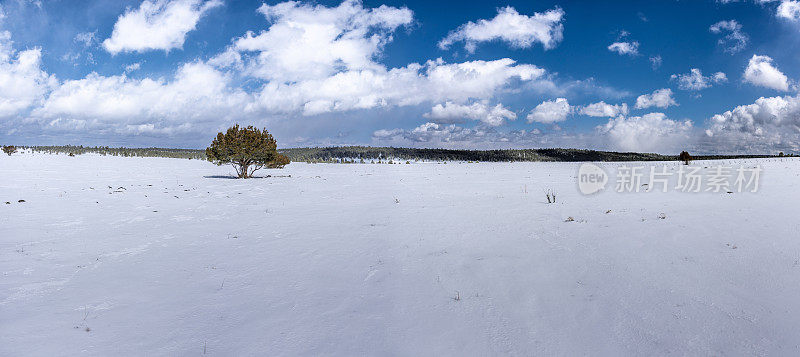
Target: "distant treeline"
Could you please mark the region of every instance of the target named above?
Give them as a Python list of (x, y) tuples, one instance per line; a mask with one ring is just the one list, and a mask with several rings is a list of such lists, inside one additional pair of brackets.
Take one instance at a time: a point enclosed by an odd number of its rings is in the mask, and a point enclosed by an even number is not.
[[(403, 161), (468, 161), (491, 162), (538, 161), (569, 162), (582, 161), (665, 161), (678, 160), (678, 154), (672, 155), (664, 155), (648, 153), (615, 152), (575, 149), (561, 149), (557, 148), (543, 149), (471, 150), (433, 149), (378, 147), (349, 146), (345, 147), (297, 148), (278, 150), (293, 161), (312, 162), (340, 162)], [(699, 160), (774, 157), (769, 155), (706, 155), (693, 158)]]
[[(280, 153), (288, 157), (291, 161), (300, 162), (356, 163), (410, 161), (463, 161), (486, 162), (544, 161), (559, 162), (594, 161), (667, 161), (678, 160), (678, 155), (664, 155), (648, 153), (616, 152), (574, 149), (561, 149), (557, 148), (543, 149), (472, 150), (377, 147), (353, 146), (339, 147), (279, 149)], [(156, 148), (127, 148), (71, 146), (22, 146), (17, 149), (26, 149), (42, 153), (76, 155), (91, 153), (103, 155), (130, 157), (154, 157), (177, 158), (206, 160), (205, 150)], [(692, 157), (696, 160), (778, 157), (774, 155), (701, 155)]]
[(117, 148), (109, 147), (96, 147), (74, 146), (69, 145), (67, 146), (21, 146), (17, 149), (27, 149), (35, 152), (55, 154), (80, 155), (90, 153), (98, 154), (106, 156), (137, 157), (156, 157), (173, 158), (196, 159), (205, 160), (206, 156), (204, 150), (184, 149), (154, 148), (127, 148), (121, 147)]

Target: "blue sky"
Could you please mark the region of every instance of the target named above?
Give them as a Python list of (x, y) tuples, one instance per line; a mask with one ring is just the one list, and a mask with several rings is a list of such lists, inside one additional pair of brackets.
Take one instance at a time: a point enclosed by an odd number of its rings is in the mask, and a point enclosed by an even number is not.
[(202, 0), (96, 1), (0, 0), (0, 143), (149, 146), (202, 148), (219, 131), (235, 123), (267, 127), (283, 146), (362, 145), (470, 148), (568, 147), (672, 153), (684, 149), (707, 153), (800, 151), (800, 99), (796, 82), (800, 75), (800, 0), (687, 1), (517, 1), (503, 2), (359, 1), (281, 2)]

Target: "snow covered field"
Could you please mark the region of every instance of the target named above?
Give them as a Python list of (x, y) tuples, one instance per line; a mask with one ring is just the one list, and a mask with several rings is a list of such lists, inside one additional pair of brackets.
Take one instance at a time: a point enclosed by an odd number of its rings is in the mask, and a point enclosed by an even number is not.
[[(761, 190), (756, 193), (618, 193), (611, 190), (592, 196), (581, 196), (576, 186), (577, 163), (514, 163), (378, 165), (292, 164), (285, 169), (259, 171), (274, 177), (248, 180), (227, 179), (233, 169), (195, 160), (18, 154), (0, 159), (0, 356), (112, 355), (167, 356), (196, 355), (664, 355), (800, 355), (800, 164), (796, 159), (745, 160), (762, 165)], [(544, 189), (557, 191), (557, 204), (545, 204)]]

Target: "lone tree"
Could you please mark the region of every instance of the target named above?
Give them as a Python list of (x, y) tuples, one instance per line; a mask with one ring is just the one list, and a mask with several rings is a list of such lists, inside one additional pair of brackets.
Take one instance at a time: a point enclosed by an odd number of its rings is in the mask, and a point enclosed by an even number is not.
[(10, 156), (16, 151), (16, 147), (14, 146), (3, 146), (2, 148), (3, 152)]
[(251, 178), (254, 172), (264, 167), (273, 168), (281, 168), (290, 163), (288, 158), (278, 153), (276, 142), (271, 134), (265, 129), (261, 130), (252, 126), (241, 128), (237, 124), (223, 133), (219, 133), (210, 146), (206, 150), (206, 155), (208, 160), (218, 165), (229, 164), (233, 166), (239, 178)]
[(685, 165), (689, 165), (689, 164), (692, 159), (691, 155), (687, 152), (686, 151), (682, 151), (679, 156), (679, 160), (683, 161)]

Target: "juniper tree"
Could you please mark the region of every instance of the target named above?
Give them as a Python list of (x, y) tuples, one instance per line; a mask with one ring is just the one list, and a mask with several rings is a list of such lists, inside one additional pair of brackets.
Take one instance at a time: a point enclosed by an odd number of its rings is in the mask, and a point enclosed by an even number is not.
[(682, 151), (679, 156), (679, 160), (683, 161), (685, 165), (689, 165), (689, 164), (692, 159), (691, 155), (687, 152), (686, 151)]
[(238, 124), (230, 128), (224, 133), (219, 133), (210, 146), (206, 150), (206, 155), (208, 160), (218, 165), (229, 164), (235, 169), (239, 178), (251, 178), (254, 172), (264, 167), (273, 168), (280, 168), (289, 163), (289, 159), (278, 153), (275, 138), (265, 129), (261, 130), (252, 126), (240, 128)]

